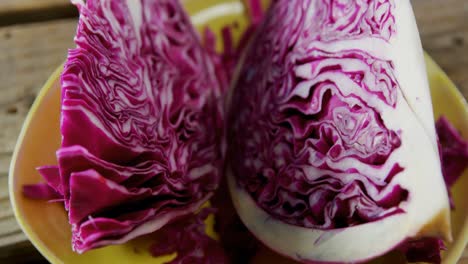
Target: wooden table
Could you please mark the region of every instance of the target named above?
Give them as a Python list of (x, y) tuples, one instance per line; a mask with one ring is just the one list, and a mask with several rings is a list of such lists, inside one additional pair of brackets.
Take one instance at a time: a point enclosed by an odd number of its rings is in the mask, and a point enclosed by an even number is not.
[[(0, 262), (19, 263), (44, 262), (22, 233), (14, 219), (8, 198), (7, 185), (8, 168), (12, 152), (23, 121), (41, 86), (56, 67), (62, 63), (65, 59), (67, 49), (74, 46), (72, 41), (76, 26), (77, 18), (76, 10), (65, 0), (0, 0), (0, 140)], [(417, 18), (423, 43), (425, 49), (443, 68), (459, 87), (465, 97), (468, 97), (468, 0), (412, 0)], [(465, 251), (464, 259), (459, 263), (468, 263), (468, 252)], [(14, 256), (22, 256), (13, 260)]]

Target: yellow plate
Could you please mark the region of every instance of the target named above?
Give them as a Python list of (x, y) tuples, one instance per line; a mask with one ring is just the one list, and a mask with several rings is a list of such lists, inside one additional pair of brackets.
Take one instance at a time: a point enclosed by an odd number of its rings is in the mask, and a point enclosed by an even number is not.
[[(36, 248), (52, 263), (85, 263), (89, 264), (98, 263), (149, 263), (156, 264), (165, 262), (174, 256), (156, 259), (150, 256), (147, 249), (152, 240), (151, 235), (133, 240), (123, 245), (111, 246), (91, 251), (81, 255), (74, 253), (71, 249), (71, 234), (65, 211), (60, 204), (47, 203), (43, 201), (36, 201), (24, 198), (21, 191), (23, 185), (36, 183), (42, 181), (35, 169), (39, 165), (56, 164), (55, 151), (59, 148), (60, 142), (59, 124), (60, 106), (60, 87), (58, 82), (61, 66), (50, 78), (41, 90), (26, 119), (18, 140), (11, 164), (9, 177), (9, 193), (16, 218), (25, 233)], [(437, 117), (443, 114), (461, 131), (464, 137), (468, 139), (468, 112), (466, 102), (453, 84), (437, 65), (428, 57), (426, 57), (430, 79), (434, 106), (434, 112)], [(233, 32), (236, 39), (248, 22), (246, 12), (241, 0), (186, 0), (184, 3), (198, 29), (203, 29), (205, 25), (209, 25), (219, 37), (219, 31), (224, 25), (235, 22), (240, 26)], [(455, 263), (460, 257), (466, 245), (468, 237), (468, 200), (465, 194), (468, 184), (468, 171), (453, 188), (453, 193), (457, 210), (452, 213), (452, 219), (453, 231), (455, 240), (448, 248), (444, 255), (444, 263)], [(255, 259), (254, 263), (292, 263), (267, 250), (263, 250)], [(378, 263), (396, 263), (402, 257), (389, 255), (374, 262)], [(220, 41), (217, 48), (221, 48)]]

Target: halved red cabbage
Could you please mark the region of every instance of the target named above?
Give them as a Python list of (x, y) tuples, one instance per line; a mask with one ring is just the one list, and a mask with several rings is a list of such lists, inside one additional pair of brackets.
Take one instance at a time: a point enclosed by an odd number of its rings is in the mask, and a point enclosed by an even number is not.
[(45, 167), (38, 169), (49, 183), (50, 187), (63, 196), (73, 232), (73, 249), (80, 253), (90, 249), (111, 244), (123, 243), (137, 236), (155, 231), (178, 217), (191, 214), (210, 198), (218, 186), (222, 156), (219, 145), (222, 134), (222, 89), (214, 73), (214, 65), (209, 54), (202, 48), (200, 41), (178, 0), (145, 0), (135, 1), (87, 0), (74, 2), (81, 12), (75, 41), (78, 46), (70, 51), (61, 77), (62, 91), (61, 123), (62, 145), (57, 154), (59, 164), (55, 167)]
[(438, 154), (429, 92), (420, 42), (409, 1), (373, 0), (360, 1), (306, 0), (274, 1), (258, 33), (244, 56), (229, 102), (227, 139), (228, 143), (228, 177), (235, 206), (241, 218), (253, 234), (269, 247), (282, 254), (299, 261), (340, 262), (353, 262), (362, 261), (385, 253), (409, 238), (436, 237), (451, 240), (447, 193), (444, 187)]

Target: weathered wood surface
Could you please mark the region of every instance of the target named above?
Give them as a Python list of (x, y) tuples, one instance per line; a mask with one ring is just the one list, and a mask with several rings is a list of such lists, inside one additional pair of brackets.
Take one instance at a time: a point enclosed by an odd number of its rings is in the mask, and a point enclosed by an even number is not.
[(26, 10), (30, 11), (31, 10), (35, 11), (36, 10), (41, 10), (50, 8), (59, 7), (70, 6), (71, 4), (69, 0), (2, 0), (0, 3), (0, 13), (8, 13), (21, 12)]
[(35, 253), (31, 250), (18, 250), (18, 247), (25, 249), (26, 245), (31, 246), (15, 221), (8, 197), (7, 179), (10, 159), (23, 121), (41, 86), (52, 72), (65, 60), (67, 49), (73, 46), (73, 37), (76, 25), (76, 18), (67, 20), (56, 20), (52, 22), (48, 22), (4, 27), (0, 27), (0, 75), (0, 210), (0, 263), (4, 263), (13, 256), (23, 256), (26, 252)]
[[(60, 65), (65, 58), (67, 49), (74, 46), (72, 40), (76, 25), (76, 18), (55, 20), (61, 15), (53, 14), (45, 14), (46, 19), (15, 18), (19, 14), (24, 14), (44, 10), (68, 10), (68, 0), (0, 0), (0, 134), (0, 263), (12, 263), (5, 260), (11, 260), (13, 256), (31, 256), (20, 262), (17, 258), (14, 263), (25, 263), (32, 259), (39, 259), (37, 255), (21, 232), (13, 217), (8, 199), (7, 184), (8, 167), (13, 149), (23, 121), (39, 89), (56, 67)], [(424, 48), (441, 66), (455, 82), (465, 97), (468, 97), (468, 0), (412, 0), (419, 26)], [(468, 264), (468, 250), (465, 250), (464, 259), (459, 262)], [(27, 21), (43, 21), (32, 23), (23, 24)], [(15, 25), (15, 20), (22, 24)]]
[(468, 0), (412, 0), (424, 48), (447, 73), (451, 79), (455, 82), (466, 98), (468, 97)]
[(73, 6), (69, 0), (0, 0), (0, 26), (3, 26), (16, 24), (50, 20), (77, 16), (77, 10)]

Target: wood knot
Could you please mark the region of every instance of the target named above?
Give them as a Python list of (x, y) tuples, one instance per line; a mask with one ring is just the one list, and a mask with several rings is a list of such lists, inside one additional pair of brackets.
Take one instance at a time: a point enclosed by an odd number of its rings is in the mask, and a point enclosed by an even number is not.
[(465, 42), (464, 38), (460, 36), (455, 36), (453, 39), (453, 43), (457, 46), (463, 46)]
[(18, 108), (15, 106), (11, 106), (7, 108), (6, 112), (9, 114), (16, 114), (18, 112)]

